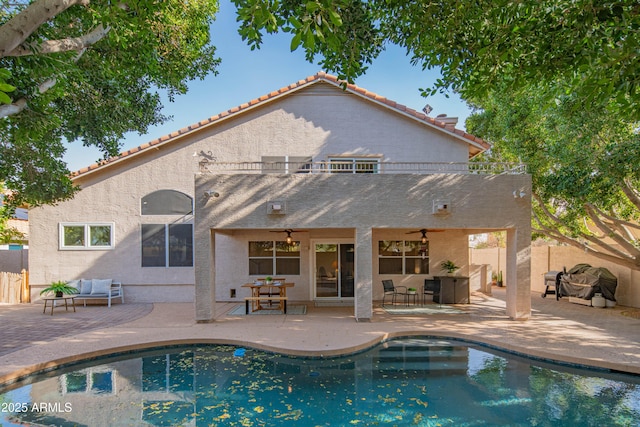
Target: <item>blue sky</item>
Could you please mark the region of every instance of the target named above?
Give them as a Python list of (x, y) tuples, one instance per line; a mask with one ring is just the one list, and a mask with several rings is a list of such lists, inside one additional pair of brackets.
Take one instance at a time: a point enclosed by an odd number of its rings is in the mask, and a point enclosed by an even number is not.
[[(165, 101), (163, 114), (174, 117), (162, 125), (150, 128), (145, 135), (129, 134), (122, 142), (122, 151), (132, 148), (212, 116), (248, 101), (315, 74), (321, 70), (320, 66), (306, 62), (302, 50), (290, 52), (290, 36), (286, 34), (265, 37), (262, 49), (252, 51), (237, 33), (238, 24), (236, 20), (235, 7), (227, 0), (221, 0), (219, 13), (212, 27), (212, 40), (217, 49), (217, 56), (222, 59), (218, 75), (212, 75), (201, 81), (190, 82), (188, 94), (174, 98), (174, 102)], [(424, 71), (419, 67), (413, 67), (403, 49), (391, 45), (371, 66), (365, 75), (357, 79), (356, 85), (419, 111), (428, 103), (433, 107), (432, 116), (443, 114), (461, 119), (456, 127), (464, 129), (464, 121), (470, 113), (469, 107), (456, 95), (451, 93), (448, 99), (443, 94), (423, 99), (418, 89), (431, 87), (439, 75), (437, 71)], [(97, 149), (84, 147), (78, 142), (68, 144), (65, 159), (71, 171), (75, 171), (94, 163), (101, 157)]]

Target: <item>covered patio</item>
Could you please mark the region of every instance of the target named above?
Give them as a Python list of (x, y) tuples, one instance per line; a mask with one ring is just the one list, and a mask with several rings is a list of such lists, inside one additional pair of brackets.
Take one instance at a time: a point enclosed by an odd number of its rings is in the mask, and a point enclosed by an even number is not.
[[(423, 279), (444, 274), (438, 267), (443, 260), (451, 259), (463, 268), (462, 275), (468, 272), (468, 234), (483, 230), (506, 230), (508, 247), (506, 279), (511, 285), (508, 290), (506, 312), (511, 319), (526, 319), (530, 316), (529, 283), (530, 198), (513, 196), (515, 187), (522, 194), (530, 194), (530, 177), (523, 174), (484, 175), (476, 174), (306, 174), (211, 173), (196, 176), (194, 225), (197, 251), (195, 262), (196, 300), (196, 321), (209, 322), (216, 320), (216, 302), (243, 300), (238, 288), (244, 283), (251, 282), (257, 275), (272, 274), (285, 277), (296, 286), (288, 291), (289, 298), (319, 303), (326, 302), (352, 306), (355, 321), (370, 321), (373, 315), (374, 300), (382, 299), (382, 279), (392, 279), (399, 285), (422, 288)], [(400, 271), (395, 271), (396, 259), (381, 248), (385, 245), (409, 246), (421, 240), (420, 229), (430, 230), (428, 252), (415, 245), (416, 254), (400, 253)], [(252, 261), (259, 261), (252, 247), (273, 241), (273, 270), (252, 271)], [(278, 262), (290, 255), (284, 244), (288, 229), (297, 248), (292, 258), (297, 260), (299, 268), (288, 271), (278, 271)], [(337, 268), (321, 259), (334, 250)], [(321, 274), (321, 267), (334, 269), (333, 274)], [(206, 196), (215, 191), (216, 197)]]

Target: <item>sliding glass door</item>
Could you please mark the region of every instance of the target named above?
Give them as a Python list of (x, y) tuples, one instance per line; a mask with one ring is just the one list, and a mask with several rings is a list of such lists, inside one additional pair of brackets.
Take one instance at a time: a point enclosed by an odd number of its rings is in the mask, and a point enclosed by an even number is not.
[(314, 246), (315, 274), (315, 299), (321, 299), (354, 298), (355, 251), (353, 243), (325, 242), (315, 242)]

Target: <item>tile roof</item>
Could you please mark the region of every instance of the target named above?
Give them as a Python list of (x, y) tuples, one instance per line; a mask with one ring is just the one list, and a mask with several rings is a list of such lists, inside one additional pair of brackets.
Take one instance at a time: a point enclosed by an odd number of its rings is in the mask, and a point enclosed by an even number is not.
[[(285, 95), (296, 91), (311, 84), (322, 81), (338, 86), (344, 83), (336, 77), (322, 71), (314, 75), (276, 90), (211, 117), (183, 128), (121, 153), (117, 156), (96, 163), (72, 173), (72, 178), (74, 178), (121, 161), (156, 146), (161, 145), (177, 139), (182, 136), (203, 128)], [(457, 136), (469, 143), (470, 154), (474, 155), (491, 147), (486, 141), (458, 129), (452, 128), (436, 118), (430, 117), (422, 113), (353, 84), (346, 84), (346, 90), (374, 102), (432, 126), (438, 128), (444, 132)]]

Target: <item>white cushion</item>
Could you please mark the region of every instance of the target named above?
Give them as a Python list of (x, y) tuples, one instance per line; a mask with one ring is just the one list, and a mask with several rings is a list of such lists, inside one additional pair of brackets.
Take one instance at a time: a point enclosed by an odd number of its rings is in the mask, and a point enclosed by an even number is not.
[(111, 287), (112, 281), (112, 279), (93, 279), (92, 282), (92, 286), (91, 293), (92, 295), (99, 294), (108, 294)]
[(92, 280), (90, 279), (81, 279), (80, 284), (81, 285), (79, 289), (81, 294), (91, 294), (92, 288)]
[(72, 280), (67, 282), (67, 285), (76, 288), (80, 293), (81, 287), (81, 281), (79, 280)]

